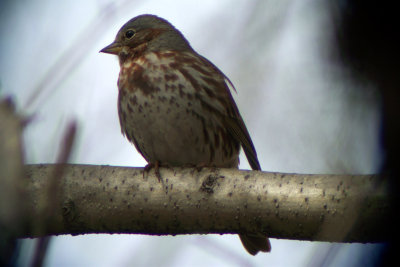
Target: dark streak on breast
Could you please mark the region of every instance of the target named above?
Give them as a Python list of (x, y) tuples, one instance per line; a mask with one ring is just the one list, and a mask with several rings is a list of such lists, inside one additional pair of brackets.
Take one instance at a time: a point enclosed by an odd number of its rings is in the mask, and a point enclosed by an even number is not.
[(165, 81), (169, 82), (170, 81), (176, 81), (178, 78), (179, 77), (175, 74), (166, 74), (164, 75)]
[(145, 71), (143, 67), (137, 64), (135, 64), (131, 67), (133, 68), (133, 72), (129, 77), (129, 78), (128, 82), (130, 86), (127, 87), (134, 91), (139, 90), (146, 96), (147, 96), (161, 90), (157, 87), (153, 86), (151, 82), (150, 83), (149, 78), (145, 73)]
[[(195, 78), (191, 75), (190, 74), (187, 70), (183, 68), (179, 68), (179, 70), (186, 79), (187, 80), (188, 80), (196, 91), (200, 91), (201, 89), (200, 85), (199, 84)], [(172, 63), (169, 65), (175, 65), (178, 63)]]

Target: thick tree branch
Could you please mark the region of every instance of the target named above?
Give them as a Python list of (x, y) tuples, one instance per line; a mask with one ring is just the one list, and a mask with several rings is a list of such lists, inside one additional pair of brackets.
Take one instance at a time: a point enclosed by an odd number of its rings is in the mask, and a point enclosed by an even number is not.
[(57, 206), (51, 217), (43, 216), (43, 208), (40, 199), (45, 199), (46, 186), (56, 165), (26, 165), (26, 176), (30, 183), (27, 188), (32, 199), (27, 204), (30, 211), (28, 221), (37, 224), (48, 226), (44, 232), (35, 232), (31, 229), (43, 229), (32, 225), (19, 237), (34, 237), (47, 235), (98, 233), (134, 233), (164, 235), (169, 234), (262, 232), (276, 238), (341, 242), (379, 242), (388, 240), (390, 232), (387, 226), (387, 221), (390, 215), (389, 202), (385, 185), (377, 175), (308, 175), (273, 173), (254, 171), (241, 171), (233, 169), (206, 169), (200, 170), (175, 168), (171, 169), (161, 168), (162, 182), (159, 182), (152, 171), (143, 176), (143, 168), (81, 165), (64, 165), (63, 175), (59, 179), (61, 189), (57, 199), (47, 199)]

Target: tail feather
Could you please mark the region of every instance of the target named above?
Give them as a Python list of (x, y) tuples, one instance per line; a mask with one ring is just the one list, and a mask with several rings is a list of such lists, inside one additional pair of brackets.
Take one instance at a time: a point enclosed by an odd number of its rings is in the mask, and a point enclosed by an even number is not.
[(248, 252), (249, 253), (254, 256), (255, 255), (259, 252), (269, 252), (271, 251), (271, 247), (269, 239), (265, 236), (254, 234), (239, 234), (240, 239), (244, 247)]

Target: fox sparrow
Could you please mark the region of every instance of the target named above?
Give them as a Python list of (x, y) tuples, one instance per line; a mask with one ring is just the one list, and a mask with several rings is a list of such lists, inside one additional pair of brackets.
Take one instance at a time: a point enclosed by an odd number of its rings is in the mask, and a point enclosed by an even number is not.
[[(113, 43), (101, 50), (101, 52), (117, 55), (120, 63), (118, 106), (118, 111), (122, 133), (131, 141), (151, 166), (158, 170), (158, 166), (185, 166), (238, 168), (240, 145), (243, 149), (253, 170), (261, 170), (252, 141), (230, 92), (231, 82), (220, 70), (209, 61), (194, 51), (184, 36), (167, 21), (154, 15), (141, 15), (130, 20), (120, 29)], [(269, 252), (270, 248), (269, 240), (263, 234), (240, 234), (240, 238), (247, 251), (254, 256), (260, 251)]]

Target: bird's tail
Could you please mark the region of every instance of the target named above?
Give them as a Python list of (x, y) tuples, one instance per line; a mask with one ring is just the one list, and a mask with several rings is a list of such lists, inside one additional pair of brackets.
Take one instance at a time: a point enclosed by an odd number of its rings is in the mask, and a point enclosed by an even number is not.
[(239, 234), (240, 239), (244, 247), (250, 254), (254, 256), (255, 255), (259, 252), (269, 252), (271, 251), (271, 247), (269, 239), (265, 236), (258, 234)]

